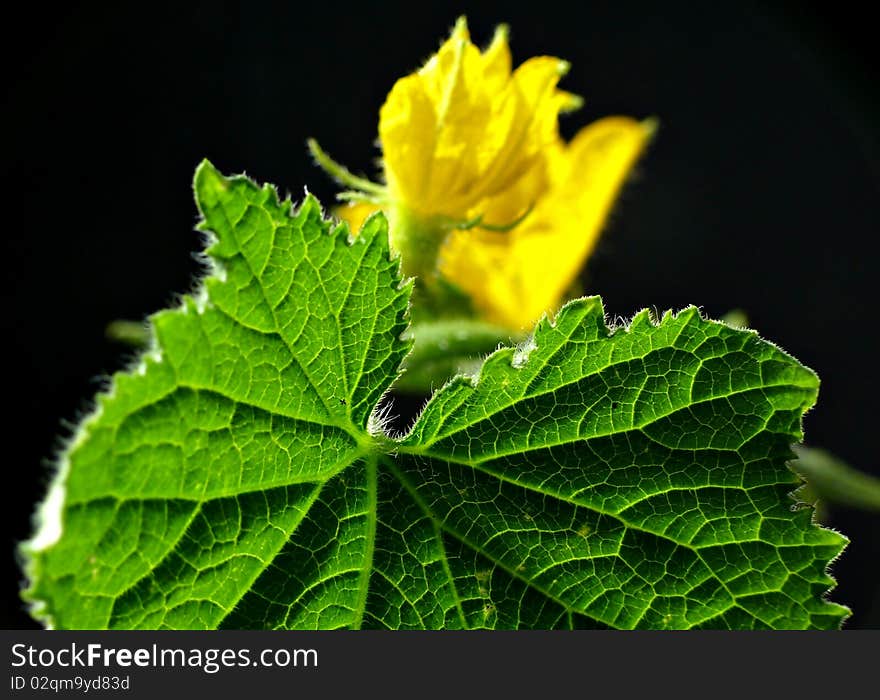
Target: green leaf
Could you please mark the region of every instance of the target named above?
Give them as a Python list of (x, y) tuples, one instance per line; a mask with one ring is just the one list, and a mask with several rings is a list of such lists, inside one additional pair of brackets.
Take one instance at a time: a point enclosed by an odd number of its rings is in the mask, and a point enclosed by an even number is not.
[(787, 467), (791, 443), (801, 438), (801, 416), (816, 400), (816, 375), (751, 332), (704, 320), (693, 307), (654, 324), (644, 311), (627, 328), (608, 329), (597, 297), (572, 301), (553, 322), (542, 321), (526, 344), (492, 353), (475, 378), (459, 376), (435, 394), (408, 435), (393, 439), (383, 431), (383, 400), (409, 350), (407, 317), (410, 292), (389, 252), (385, 219), (376, 214), (356, 237), (322, 219), (318, 203), (309, 196), (298, 210), (242, 177), (226, 179), (205, 162), (196, 173), (195, 190), (205, 229), (216, 237), (207, 251), (212, 270), (196, 294), (151, 319), (156, 334), (138, 367), (115, 377), (62, 455), (33, 540), (23, 545), (33, 614), (51, 626), (66, 628), (306, 628), (839, 627), (848, 610), (823, 599), (833, 582), (826, 570), (847, 540), (811, 522), (812, 511), (789, 498), (799, 480)]
[(812, 524), (810, 508), (797, 509), (787, 496), (799, 482), (784, 463), (793, 457), (789, 443), (801, 439), (801, 414), (816, 401), (817, 376), (756, 334), (702, 319), (694, 307), (654, 324), (647, 310), (638, 314), (627, 328), (607, 329), (598, 297), (569, 302), (553, 324), (543, 319), (526, 347), (501, 349), (486, 360), (478, 378), (457, 377), (435, 395), (404, 442), (393, 471), (432, 520), (442, 524), (438, 539), (463, 547), (477, 572), (482, 569), (492, 585), (482, 585), (485, 622), (492, 625), (591, 626), (669, 628), (837, 627), (848, 610), (821, 599), (833, 581), (826, 573), (826, 564), (842, 550), (846, 538)]
[[(317, 627), (357, 626), (362, 618), (376, 523), (376, 441), (367, 430), (371, 412), (392, 381), (409, 347), (398, 339), (405, 329), (409, 291), (389, 257), (384, 219), (376, 217), (351, 241), (346, 228), (322, 221), (319, 203), (310, 196), (294, 215), (269, 186), (260, 189), (243, 177), (226, 179), (204, 162), (195, 175), (195, 194), (204, 219), (202, 227), (217, 237), (207, 251), (215, 267), (196, 296), (184, 298), (180, 308), (153, 316), (157, 343), (133, 372), (118, 375), (64, 455), (41, 531), (29, 547), (40, 551), (31, 562), (33, 586), (27, 596), (39, 602), (36, 613), (58, 628), (142, 627), (211, 628), (233, 621), (261, 625), (282, 604), (285, 625)], [(278, 578), (279, 566), (293, 558), (301, 562)], [(279, 586), (296, 588), (297, 595), (279, 599)]]

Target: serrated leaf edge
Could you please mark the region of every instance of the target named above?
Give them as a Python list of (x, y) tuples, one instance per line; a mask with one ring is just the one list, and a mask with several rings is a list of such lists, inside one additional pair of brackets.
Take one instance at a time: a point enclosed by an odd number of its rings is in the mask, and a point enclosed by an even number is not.
[[(90, 434), (91, 426), (100, 419), (106, 402), (115, 398), (118, 377), (146, 373), (149, 363), (163, 363), (163, 352), (158, 340), (153, 320), (160, 313), (188, 313), (191, 304), (200, 315), (210, 306), (207, 288), (208, 279), (226, 282), (227, 272), (222, 260), (212, 255), (211, 250), (219, 240), (214, 232), (205, 226), (206, 216), (195, 196), (200, 218), (193, 229), (202, 236), (202, 250), (195, 255), (204, 270), (194, 278), (189, 292), (178, 294), (175, 300), (166, 307), (147, 315), (148, 343), (126, 366), (103, 379), (104, 385), (86, 404), (77, 420), (69, 424), (72, 431), (68, 437), (59, 439), (59, 445), (48, 462), (51, 473), (45, 496), (37, 505), (32, 518), (32, 536), (17, 545), (16, 556), (24, 576), (20, 593), (30, 615), (47, 629), (54, 629), (55, 621), (46, 601), (34, 596), (33, 591), (39, 575), (38, 555), (52, 547), (63, 535), (63, 513), (71, 464), (69, 456)], [(313, 209), (322, 223), (330, 224), (326, 235), (335, 238), (344, 238), (350, 248), (377, 218), (385, 220), (384, 228), (387, 236), (387, 220), (381, 211), (374, 212), (362, 224), (358, 235), (353, 234), (347, 222), (326, 214), (319, 200), (306, 189), (303, 200), (295, 205), (290, 194), (281, 200), (276, 185), (266, 183), (261, 185), (244, 173), (224, 177), (206, 157), (197, 166), (193, 179), (194, 194), (198, 179), (208, 170), (223, 184), (238, 181), (270, 195), (271, 202), (293, 219), (307, 216)], [(379, 453), (389, 441), (385, 428), (391, 406), (383, 400), (391, 389), (392, 382), (374, 406), (368, 420), (368, 435), (372, 440), (369, 451)], [(397, 282), (396, 291), (412, 290), (415, 278), (403, 276), (399, 254), (389, 244), (390, 262), (397, 262), (391, 273)], [(407, 304), (403, 319), (409, 329), (411, 300)], [(408, 342), (405, 357), (411, 352), (412, 343)], [(394, 382), (403, 370), (398, 366)]]

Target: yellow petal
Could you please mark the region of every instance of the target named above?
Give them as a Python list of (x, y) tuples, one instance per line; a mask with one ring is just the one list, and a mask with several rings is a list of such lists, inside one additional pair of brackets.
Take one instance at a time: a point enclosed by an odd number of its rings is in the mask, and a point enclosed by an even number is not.
[(426, 92), (424, 83), (416, 74), (397, 81), (380, 111), (380, 139), (382, 143), (384, 168), (389, 191), (394, 192), (396, 197), (417, 206), (422, 202), (430, 176), (436, 141), (436, 116), (433, 103)]
[(484, 66), (483, 71), (483, 78), (486, 90), (491, 93), (501, 91), (511, 75), (512, 59), (507, 39), (509, 31), (504, 24), (497, 28), (491, 43), (482, 56)]
[[(483, 176), (483, 188), (473, 191), (487, 196), (518, 200), (514, 204), (520, 209), (520, 213), (535, 203), (535, 193), (527, 186), (517, 188), (518, 192), (509, 192), (522, 178), (530, 178), (531, 183), (536, 182), (534, 169), (541, 154), (558, 139), (557, 121), (560, 108), (569, 97), (566, 93), (564, 101), (556, 87), (557, 82), (567, 69), (567, 64), (559, 59), (548, 57), (536, 57), (525, 62), (513, 74), (512, 83), (517, 95), (516, 105), (518, 113), (505, 140), (503, 149), (498, 152), (492, 165)], [(488, 215), (488, 210), (493, 206), (492, 202), (481, 202), (478, 206), (484, 210), (486, 222), (502, 223)]]
[(352, 234), (357, 235), (368, 216), (380, 208), (375, 205), (367, 203), (355, 202), (357, 203), (347, 203), (338, 207), (333, 211), (334, 215), (347, 223)]
[[(572, 106), (572, 96), (555, 89), (566, 64), (558, 59), (543, 56), (528, 60), (512, 73), (506, 29), (500, 27), (488, 49), (483, 54), (470, 40), (466, 25), (460, 20), (450, 37), (419, 71), (396, 82), (380, 112), (379, 132), (390, 198), (413, 213), (425, 218), (435, 216), (464, 222), (494, 205), (486, 200), (515, 193), (507, 192), (534, 167), (541, 150), (556, 137), (556, 119), (561, 109)], [(533, 203), (527, 200), (506, 204), (506, 209), (524, 211)]]
[(577, 276), (597, 240), (618, 192), (653, 132), (653, 124), (622, 117), (610, 117), (598, 121), (581, 130), (569, 145), (558, 143), (546, 150), (549, 188), (523, 223), (506, 233), (476, 230), (453, 233), (442, 252), (441, 271), (445, 277), (469, 294), (482, 317), (516, 330), (527, 330), (545, 312), (554, 311)]

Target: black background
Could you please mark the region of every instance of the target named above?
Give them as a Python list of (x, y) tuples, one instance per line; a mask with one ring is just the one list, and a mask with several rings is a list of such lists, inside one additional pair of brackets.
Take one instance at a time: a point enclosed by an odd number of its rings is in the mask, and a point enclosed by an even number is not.
[[(546, 52), (574, 64), (562, 86), (587, 98), (584, 109), (563, 119), (564, 135), (608, 113), (660, 117), (661, 131), (620, 201), (583, 278), (586, 291), (602, 294), (610, 317), (628, 317), (644, 306), (677, 309), (693, 303), (715, 318), (735, 307), (746, 309), (753, 327), (818, 372), (823, 381), (818, 404), (805, 418), (806, 443), (827, 448), (861, 469), (880, 475), (874, 444), (878, 415), (876, 268), (880, 222), (880, 116), (870, 20), (841, 6), (821, 10), (798, 3), (714, 3), (703, 8), (665, 3), (407, 3), (227, 3), (214, 0), (164, 8), (153, 3), (74, 6), (50, 12), (37, 2), (0, 29), (4, 72), (2, 119), (3, 384), (5, 399), (2, 499), (4, 570), (0, 628), (34, 627), (16, 596), (22, 579), (12, 551), (30, 532), (30, 515), (48, 479), (48, 464), (67, 423), (81, 414), (108, 374), (124, 366), (129, 353), (103, 336), (109, 320), (142, 318), (192, 288), (200, 246), (190, 185), (196, 163), (206, 156), (224, 173), (245, 172), (301, 199), (304, 186), (329, 205), (336, 189), (308, 158), (304, 142), (310, 135), (354, 171), (375, 174), (377, 112), (390, 86), (434, 51), (460, 13), (467, 13), (475, 42), (486, 44), (496, 23), (509, 22), (515, 62)], [(847, 628), (880, 628), (880, 515), (832, 506), (827, 522), (853, 539), (833, 569), (840, 583), (831, 598), (854, 608)], [(400, 404), (397, 411), (404, 421), (411, 406)]]

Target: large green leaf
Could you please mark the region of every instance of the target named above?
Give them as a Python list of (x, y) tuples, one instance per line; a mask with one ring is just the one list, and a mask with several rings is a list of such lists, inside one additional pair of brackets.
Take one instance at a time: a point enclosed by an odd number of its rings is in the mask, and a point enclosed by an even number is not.
[(405, 441), (393, 470), (414, 500), (442, 526), (442, 536), (464, 546), (475, 564), (491, 574), (491, 586), (483, 585), (484, 613), (497, 625), (541, 624), (591, 626), (597, 622), (614, 627), (836, 627), (845, 611), (820, 599), (832, 581), (825, 573), (826, 562), (839, 553), (844, 539), (812, 524), (810, 509), (792, 509), (797, 478), (785, 467), (792, 441), (800, 438), (801, 415), (816, 400), (817, 376), (756, 335), (702, 319), (694, 307), (654, 324), (645, 310), (628, 327), (609, 332), (598, 297), (568, 303), (553, 325), (542, 320), (526, 348), (498, 350), (484, 364), (478, 379), (458, 378), (436, 394)]
[(409, 291), (389, 253), (385, 220), (377, 214), (356, 237), (322, 219), (319, 204), (310, 196), (298, 210), (242, 177), (226, 179), (205, 162), (197, 171), (195, 187), (206, 230), (217, 237), (207, 251), (213, 268), (197, 295), (153, 317), (154, 343), (134, 371), (118, 374), (65, 451), (33, 539), (24, 545), (34, 615), (53, 626), (67, 628), (275, 628), (838, 627), (848, 611), (823, 599), (833, 582), (825, 569), (846, 543), (844, 537), (811, 523), (811, 509), (796, 507), (789, 494), (799, 482), (785, 464), (819, 385), (814, 374), (757, 335), (705, 320), (692, 308), (654, 323), (644, 311), (626, 328), (608, 330), (598, 298), (579, 299), (539, 326), (525, 346), (498, 350), (482, 365), (478, 377), (458, 377), (435, 394), (408, 435), (394, 439), (383, 432), (381, 403), (409, 349), (405, 334)]

